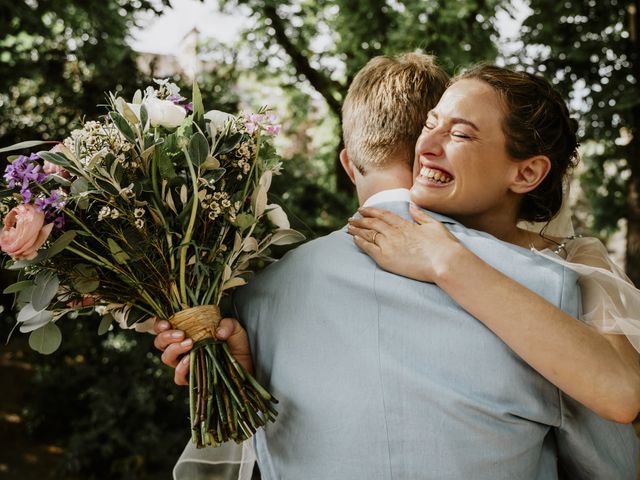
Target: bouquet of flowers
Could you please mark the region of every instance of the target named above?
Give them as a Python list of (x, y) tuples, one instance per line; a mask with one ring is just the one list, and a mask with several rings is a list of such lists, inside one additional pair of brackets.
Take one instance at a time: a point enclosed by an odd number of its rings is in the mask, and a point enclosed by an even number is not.
[[(221, 316), (217, 306), (225, 294), (247, 282), (247, 275), (270, 260), (268, 247), (301, 241), (303, 237), (291, 228), (281, 206), (268, 204), (267, 195), (272, 177), (282, 166), (269, 139), (280, 130), (269, 110), (235, 117), (219, 111), (205, 112), (199, 88), (194, 84), (192, 101), (188, 104), (175, 85), (165, 80), (156, 80), (157, 86), (138, 91), (130, 103), (110, 93), (107, 114), (98, 121), (89, 121), (51, 149), (33, 154), (10, 157), (0, 194), (0, 210), (4, 224), (0, 237), (0, 248), (8, 255), (7, 268), (19, 271), (19, 281), (4, 291), (15, 294), (18, 309), (17, 324), (22, 332), (30, 332), (29, 345), (45, 354), (60, 346), (61, 336), (56, 320), (96, 311), (102, 318), (98, 333), (105, 333), (115, 320), (131, 328), (152, 317), (167, 319), (194, 340), (190, 366), (190, 406), (192, 439), (197, 446), (218, 445), (230, 439), (240, 442), (252, 435), (258, 427), (275, 418), (274, 398), (236, 362), (225, 343), (216, 340), (214, 333)], [(50, 142), (31, 141), (4, 148), (0, 152), (30, 149)]]

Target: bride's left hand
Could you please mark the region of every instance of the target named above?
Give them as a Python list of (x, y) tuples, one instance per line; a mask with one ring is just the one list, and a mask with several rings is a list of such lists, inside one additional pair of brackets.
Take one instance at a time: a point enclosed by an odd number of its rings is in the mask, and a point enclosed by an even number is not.
[(357, 246), (370, 256), (379, 266), (388, 271), (417, 280), (437, 283), (446, 270), (448, 262), (460, 247), (464, 248), (457, 239), (443, 224), (412, 204), (409, 211), (416, 223), (412, 223), (391, 212), (374, 208), (363, 208), (358, 211), (363, 217), (349, 219), (348, 233), (352, 235)]

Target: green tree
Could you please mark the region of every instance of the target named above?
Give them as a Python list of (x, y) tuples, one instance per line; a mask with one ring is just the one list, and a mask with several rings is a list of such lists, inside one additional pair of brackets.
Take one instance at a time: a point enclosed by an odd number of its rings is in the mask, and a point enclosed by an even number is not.
[[(494, 41), (496, 34), (494, 19), (497, 10), (509, 4), (503, 0), (405, 0), (401, 1), (369, 0), (310, 1), (306, 0), (223, 0), (222, 5), (227, 8), (249, 7), (255, 25), (246, 34), (245, 38), (265, 74), (273, 75), (276, 71), (287, 85), (295, 85), (304, 79), (324, 98), (330, 111), (339, 119), (342, 100), (355, 73), (372, 57), (383, 54), (392, 54), (419, 49), (438, 56), (442, 65), (452, 74), (457, 67), (481, 60), (493, 60), (497, 53)], [(334, 168), (340, 190), (350, 190), (350, 183), (333, 154)]]
[(592, 227), (603, 232), (612, 231), (620, 218), (627, 218), (627, 236), (626, 271), (636, 284), (640, 284), (640, 98), (637, 93), (640, 79), (640, 24), (637, 0), (587, 0), (577, 1), (531, 0), (530, 5), (534, 12), (524, 21), (522, 39), (529, 47), (520, 54), (519, 62), (548, 76), (568, 95), (582, 97), (581, 101), (574, 103), (585, 105), (579, 113), (584, 140), (597, 142), (599, 148), (591, 149), (585, 157), (586, 172), (581, 179), (593, 212)]
[(133, 92), (140, 82), (133, 52), (126, 42), (137, 15), (145, 11), (159, 13), (164, 6), (169, 5), (169, 0), (120, 0), (96, 2), (88, 0), (28, 0), (24, 1), (0, 0), (0, 67), (3, 73), (0, 77), (0, 144), (5, 145), (21, 140), (34, 138), (59, 139), (67, 135), (71, 124), (84, 115), (90, 118), (102, 113), (96, 104), (105, 98), (105, 92), (120, 89)]

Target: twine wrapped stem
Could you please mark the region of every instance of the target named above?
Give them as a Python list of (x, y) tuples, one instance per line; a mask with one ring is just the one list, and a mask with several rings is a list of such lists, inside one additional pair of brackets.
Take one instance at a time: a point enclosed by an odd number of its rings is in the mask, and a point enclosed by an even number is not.
[(277, 413), (273, 407), (277, 400), (256, 381), (233, 357), (226, 343), (216, 340), (215, 333), (221, 319), (219, 308), (213, 304), (189, 308), (175, 314), (169, 320), (173, 327), (184, 331), (195, 343), (190, 355), (190, 372), (189, 381), (192, 440), (198, 448), (208, 445), (217, 446), (231, 439), (239, 443), (245, 440), (255, 433), (256, 429), (275, 419)]

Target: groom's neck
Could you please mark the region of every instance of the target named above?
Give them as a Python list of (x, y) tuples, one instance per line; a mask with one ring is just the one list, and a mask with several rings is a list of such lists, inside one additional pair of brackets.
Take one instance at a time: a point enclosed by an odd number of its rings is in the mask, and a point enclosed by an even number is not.
[(385, 190), (403, 188), (410, 189), (413, 182), (413, 177), (412, 172), (406, 164), (396, 164), (387, 168), (368, 171), (365, 175), (357, 174), (355, 179), (356, 191), (357, 189), (359, 204), (362, 205), (370, 197), (375, 194)]

